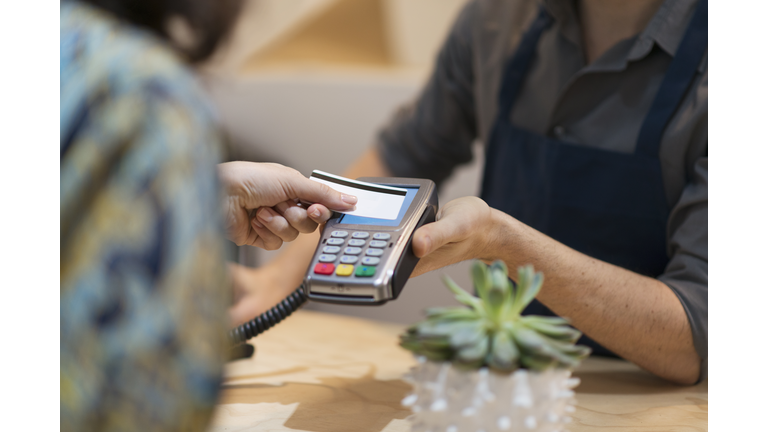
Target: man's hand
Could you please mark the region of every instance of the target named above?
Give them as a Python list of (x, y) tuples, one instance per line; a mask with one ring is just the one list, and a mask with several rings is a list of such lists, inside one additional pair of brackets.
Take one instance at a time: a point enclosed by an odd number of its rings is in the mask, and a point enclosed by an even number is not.
[(434, 223), (423, 226), (414, 234), (413, 245), (414, 253), (422, 258), (414, 271), (414, 276), (468, 259), (480, 259), (486, 262), (501, 258), (511, 270), (529, 263), (545, 275), (546, 281), (537, 299), (558, 315), (570, 318), (574, 326), (613, 352), (666, 379), (680, 383), (691, 384), (699, 377), (700, 359), (694, 348), (690, 326), (680, 301), (668, 286), (659, 281), (595, 259), (578, 252), (501, 212), (490, 208), (480, 198), (466, 197), (451, 201), (440, 210)]
[(412, 277), (456, 263), (470, 259), (479, 258), (489, 262), (494, 258), (488, 249), (490, 235), (495, 231), (491, 208), (482, 200), (476, 197), (462, 197), (449, 202), (438, 211), (436, 218), (436, 222), (422, 226), (414, 234), (412, 245), (415, 255), (421, 258), (413, 273)]
[[(219, 176), (226, 194), (225, 209), (225, 224), (228, 238), (239, 245), (250, 245), (269, 250), (279, 249), (283, 242), (295, 240), (299, 233), (310, 233), (331, 217), (331, 210), (343, 211), (353, 209), (357, 201), (356, 197), (342, 194), (325, 185), (309, 180), (295, 170), (278, 164), (243, 162), (231, 162), (218, 165)], [(307, 208), (299, 204), (299, 200), (315, 203)]]

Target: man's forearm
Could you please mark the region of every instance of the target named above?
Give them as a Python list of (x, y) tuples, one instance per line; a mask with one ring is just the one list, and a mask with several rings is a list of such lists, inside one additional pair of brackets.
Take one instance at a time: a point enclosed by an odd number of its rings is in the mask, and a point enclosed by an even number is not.
[(685, 312), (679, 300), (669, 287), (659, 281), (592, 258), (574, 250), (523, 224), (500, 211), (494, 210), (494, 234), (490, 235), (485, 260), (503, 259), (511, 269), (530, 263), (545, 275), (545, 283), (538, 299), (557, 314), (571, 319), (573, 325), (610, 350), (655, 374), (671, 381), (686, 384), (694, 383), (698, 379), (701, 361), (694, 348), (692, 334)]

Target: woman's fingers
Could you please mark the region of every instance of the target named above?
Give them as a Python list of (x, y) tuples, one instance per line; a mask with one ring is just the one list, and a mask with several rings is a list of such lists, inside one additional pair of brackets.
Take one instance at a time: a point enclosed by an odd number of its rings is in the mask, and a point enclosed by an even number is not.
[(280, 237), (275, 234), (261, 222), (258, 216), (258, 211), (257, 215), (251, 222), (252, 229), (257, 233), (257, 237), (251, 245), (267, 250), (276, 250), (282, 245), (283, 241)]
[(278, 237), (283, 241), (294, 241), (300, 232), (290, 224), (285, 218), (270, 207), (263, 207), (256, 212), (256, 219), (269, 231)]
[(293, 197), (309, 202), (321, 204), (330, 209), (340, 211), (353, 210), (358, 200), (356, 196), (343, 194), (321, 183), (307, 179), (302, 176), (290, 185)]
[[(239, 245), (248, 244), (260, 247), (265, 246), (271, 249), (278, 247), (285, 241), (295, 240), (299, 233), (310, 233), (317, 229), (317, 225), (330, 218), (331, 213), (328, 209), (344, 211), (353, 209), (357, 201), (357, 197), (342, 194), (325, 185), (303, 177), (298, 171), (278, 164), (239, 162), (230, 162), (219, 165), (219, 176), (227, 194), (227, 199), (224, 206), (225, 214), (225, 225), (228, 237)], [(312, 216), (308, 215), (305, 209), (294, 203), (300, 201), (316, 203)], [(253, 216), (253, 209), (258, 209), (257, 216)]]
[(313, 213), (311, 218), (308, 211), (294, 201), (285, 201), (272, 208), (268, 207), (263, 207), (253, 212), (250, 222), (250, 229), (245, 244), (271, 250), (279, 248), (283, 242), (289, 242), (295, 240), (300, 233), (310, 233), (315, 231), (319, 223), (323, 223), (330, 218), (332, 212), (323, 206), (318, 204), (311, 206)]
[(332, 216), (333, 212), (326, 207), (320, 204), (314, 204), (307, 208), (307, 215), (317, 224), (322, 224), (328, 221)]
[(293, 201), (285, 201), (272, 208), (283, 216), (288, 223), (299, 232), (304, 233), (311, 233), (316, 230), (318, 223), (311, 219), (306, 209)]

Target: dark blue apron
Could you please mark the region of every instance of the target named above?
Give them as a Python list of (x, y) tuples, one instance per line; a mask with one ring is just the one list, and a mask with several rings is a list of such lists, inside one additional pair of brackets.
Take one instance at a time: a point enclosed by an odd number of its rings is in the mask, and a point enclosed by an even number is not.
[[(570, 247), (592, 257), (650, 277), (657, 277), (663, 272), (669, 260), (666, 251), (666, 228), (669, 212), (662, 178), (659, 151), (662, 134), (692, 82), (707, 47), (707, 0), (701, 0), (665, 76), (639, 132), (634, 154), (627, 154), (576, 145), (539, 135), (514, 126), (511, 122), (511, 112), (537, 47), (540, 35), (553, 21), (544, 8), (524, 35), (517, 50), (507, 63), (500, 91), (498, 116), (487, 147), (481, 197), (492, 207), (505, 212), (520, 221)], [(592, 347), (594, 354), (616, 356), (585, 335), (579, 342)], [(536, 299), (524, 312), (526, 314), (555, 315)]]

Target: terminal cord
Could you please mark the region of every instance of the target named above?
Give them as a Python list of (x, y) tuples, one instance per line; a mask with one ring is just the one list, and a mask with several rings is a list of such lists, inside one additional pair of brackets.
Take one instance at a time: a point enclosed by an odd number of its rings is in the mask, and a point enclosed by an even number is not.
[(249, 339), (254, 337), (264, 332), (277, 324), (290, 315), (308, 300), (304, 292), (304, 285), (302, 284), (292, 293), (275, 306), (262, 314), (247, 322), (231, 330), (228, 335), (230, 342), (233, 347), (243, 344)]

